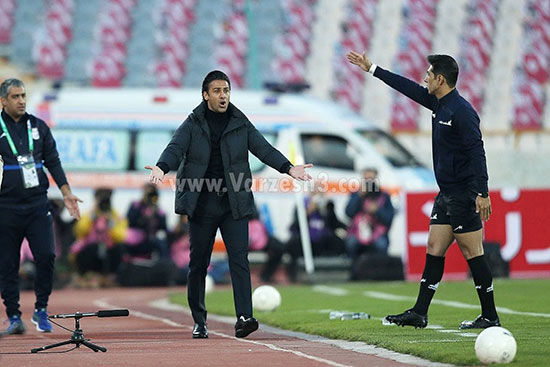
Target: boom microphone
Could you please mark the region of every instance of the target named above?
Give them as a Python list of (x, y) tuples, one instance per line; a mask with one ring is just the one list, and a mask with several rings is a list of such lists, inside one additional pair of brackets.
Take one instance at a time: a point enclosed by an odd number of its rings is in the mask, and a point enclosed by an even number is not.
[(125, 309), (118, 309), (116, 310), (101, 310), (97, 312), (97, 316), (100, 317), (112, 317), (129, 316), (129, 310)]
[(97, 312), (91, 313), (83, 313), (77, 312), (73, 314), (61, 314), (51, 315), (48, 317), (52, 319), (63, 318), (76, 318), (78, 319), (84, 317), (90, 317), (94, 316), (99, 317), (112, 317), (129, 316), (129, 310), (125, 309), (118, 309), (114, 310), (101, 310)]

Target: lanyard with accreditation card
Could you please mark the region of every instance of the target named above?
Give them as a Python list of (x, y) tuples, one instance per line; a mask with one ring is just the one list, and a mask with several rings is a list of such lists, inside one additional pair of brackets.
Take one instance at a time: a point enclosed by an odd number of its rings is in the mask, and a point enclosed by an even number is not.
[(14, 143), (3, 119), (0, 114), (0, 123), (3, 131), (7, 139), (12, 152), (17, 158), (20, 168), (21, 166), (23, 182), (25, 188), (31, 188), (39, 186), (39, 182), (34, 159), (33, 154), (34, 147), (34, 143), (32, 135), (30, 119), (27, 122), (27, 128), (29, 148), (29, 154), (24, 155), (20, 155)]

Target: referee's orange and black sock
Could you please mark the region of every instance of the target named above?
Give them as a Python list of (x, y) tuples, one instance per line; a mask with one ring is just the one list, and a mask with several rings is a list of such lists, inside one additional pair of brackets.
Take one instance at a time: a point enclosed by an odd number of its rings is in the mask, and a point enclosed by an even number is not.
[(484, 255), (481, 255), (468, 260), (468, 263), (480, 302), (482, 311), (482, 316), (489, 320), (495, 320), (498, 316), (495, 308), (492, 275), (490, 269), (485, 259)]
[(416, 303), (412, 310), (421, 315), (426, 315), (433, 296), (442, 278), (444, 270), (444, 265), (445, 257), (435, 256), (428, 254), (426, 256), (426, 261), (424, 270), (420, 284), (419, 292)]

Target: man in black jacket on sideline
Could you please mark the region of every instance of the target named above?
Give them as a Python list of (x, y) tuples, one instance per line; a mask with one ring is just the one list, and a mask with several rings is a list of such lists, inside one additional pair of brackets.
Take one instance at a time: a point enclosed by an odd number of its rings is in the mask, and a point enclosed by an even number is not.
[(491, 213), (491, 204), (488, 192), (488, 177), (479, 116), (469, 102), (460, 96), (455, 87), (459, 72), (457, 62), (449, 55), (431, 55), (426, 58), (430, 65), (424, 78), (427, 88), (421, 86), (415, 82), (386, 70), (373, 63), (363, 54), (352, 51), (347, 54), (348, 61), (375, 76), (391, 87), (432, 111), (432, 146), (434, 171), (440, 191), (436, 198), (431, 215), (425, 267), (420, 284), (419, 294), (414, 307), (400, 314), (387, 316), (386, 321), (403, 326), (407, 325), (423, 328), (427, 326), (428, 321), (427, 314), (429, 305), (442, 277), (444, 269), (444, 256), (449, 246), (456, 240), (465, 259), (467, 260), (480, 301), (482, 312), (474, 321), (464, 321), (460, 324), (459, 329), (485, 328), (500, 325), (494, 302), (492, 275), (484, 256), (482, 241), (482, 220), (487, 221)]
[(311, 164), (293, 166), (279, 151), (269, 144), (243, 113), (230, 102), (231, 81), (223, 72), (215, 70), (206, 75), (202, 85), (202, 101), (177, 130), (155, 166), (146, 166), (151, 172), (150, 181), (155, 184), (162, 181), (167, 172), (178, 169), (177, 177), (175, 210), (177, 214), (190, 216), (190, 258), (188, 280), (188, 300), (195, 324), (192, 334), (193, 338), (208, 338), (206, 325), (207, 313), (204, 302), (205, 294), (205, 278), (217, 229), (219, 228), (225, 243), (229, 261), (237, 321), (235, 325), (235, 337), (245, 337), (259, 328), (252, 312), (250, 273), (248, 259), (248, 217), (254, 213), (254, 204), (251, 189), (252, 179), (248, 158), (249, 151), (270, 167), (299, 180), (310, 180), (311, 176), (305, 171)]
[(40, 332), (52, 332), (52, 325), (48, 319), (47, 306), (53, 283), (55, 254), (54, 249), (53, 221), (47, 196), (49, 182), (43, 168), (47, 168), (61, 191), (65, 205), (74, 218), (79, 219), (78, 198), (72, 194), (60, 161), (54, 139), (49, 128), (44, 121), (26, 112), (26, 91), (23, 82), (17, 79), (7, 79), (0, 84), (0, 100), (3, 108), (0, 117), (0, 155), (4, 161), (0, 192), (0, 246), (2, 253), (0, 257), (0, 289), (10, 324), (5, 332), (7, 334), (23, 334), (26, 328), (21, 318), (21, 312), (19, 308), (19, 278), (20, 250), (23, 239), (27, 238), (36, 266), (34, 286), (36, 296), (35, 309), (31, 320)]

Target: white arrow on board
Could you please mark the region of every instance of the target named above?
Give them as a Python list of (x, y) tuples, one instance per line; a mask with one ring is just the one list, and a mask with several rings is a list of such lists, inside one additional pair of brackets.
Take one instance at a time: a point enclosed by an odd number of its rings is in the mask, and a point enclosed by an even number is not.
[[(427, 245), (429, 235), (429, 231), (418, 231), (414, 232), (409, 232), (409, 241), (412, 247), (426, 247)], [(423, 204), (421, 209), (424, 215), (426, 215), (429, 219), (434, 204), (434, 200), (430, 200)]]
[(539, 249), (527, 250), (525, 254), (526, 260), (528, 264), (545, 264), (550, 263), (550, 246), (549, 248), (543, 249)]
[(505, 245), (501, 249), (501, 256), (505, 261), (510, 262), (517, 254), (520, 251), (522, 239), (522, 227), (521, 212), (508, 212), (505, 217), (506, 237), (506, 241)]

